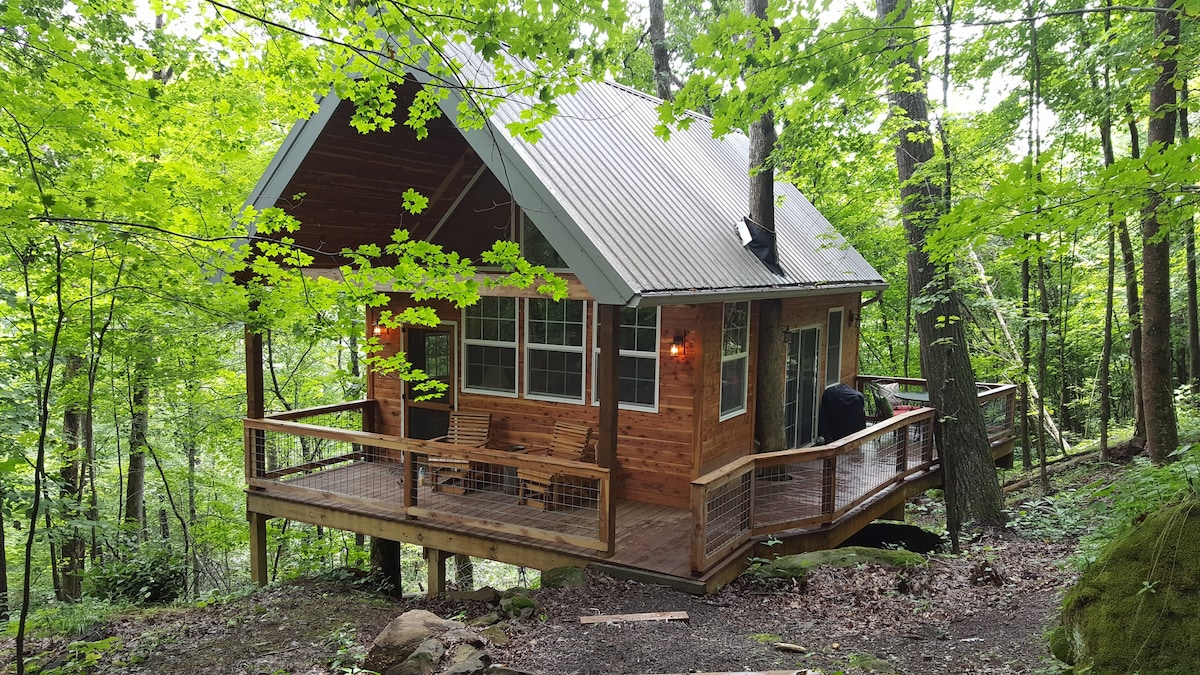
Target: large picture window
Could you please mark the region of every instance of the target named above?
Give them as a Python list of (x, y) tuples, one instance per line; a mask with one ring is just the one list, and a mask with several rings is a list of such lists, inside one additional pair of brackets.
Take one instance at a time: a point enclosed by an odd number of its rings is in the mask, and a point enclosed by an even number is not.
[(724, 303), (721, 358), (720, 419), (726, 419), (745, 412), (747, 396), (747, 376), (749, 341), (749, 302), (744, 302)]
[(827, 344), (826, 349), (826, 363), (825, 386), (828, 387), (839, 383), (841, 379), (842, 339), (842, 324), (844, 316), (843, 308), (830, 309), (828, 316)]
[(583, 402), (585, 324), (585, 302), (572, 300), (556, 301), (540, 298), (527, 300), (527, 375), (526, 394), (531, 396)]
[(478, 303), (464, 309), (464, 390), (477, 392), (516, 395), (517, 322), (515, 298), (483, 297)]
[[(618, 328), (619, 350), (618, 375), (618, 400), (621, 408), (656, 411), (658, 402), (658, 388), (660, 329), (660, 309), (622, 307), (620, 311), (620, 322)], [(595, 402), (599, 403), (599, 384), (594, 378), (593, 389)], [(594, 352), (597, 360), (594, 372), (598, 372), (599, 347)]]

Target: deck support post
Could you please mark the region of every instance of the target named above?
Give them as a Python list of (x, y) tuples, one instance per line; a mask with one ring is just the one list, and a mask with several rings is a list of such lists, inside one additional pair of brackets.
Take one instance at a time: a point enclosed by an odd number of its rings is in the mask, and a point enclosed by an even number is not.
[(601, 533), (607, 540), (606, 554), (611, 555), (615, 552), (616, 510), (616, 467), (619, 397), (618, 390), (619, 368), (619, 332), (620, 308), (615, 305), (600, 304), (599, 309), (599, 324), (597, 343), (600, 349), (598, 368), (600, 408), (599, 413), (599, 434), (597, 450), (597, 465), (610, 470), (607, 500), (601, 500)]
[(250, 544), (250, 572), (252, 582), (260, 586), (266, 585), (268, 581), (267, 570), (267, 522), (271, 516), (251, 511), (247, 511), (247, 518), (249, 522)]
[(905, 512), (906, 500), (899, 503), (884, 513), (879, 519), (904, 522), (905, 518)]
[(425, 548), (428, 575), (427, 596), (432, 598), (444, 595), (446, 591), (446, 561), (454, 554), (433, 548)]

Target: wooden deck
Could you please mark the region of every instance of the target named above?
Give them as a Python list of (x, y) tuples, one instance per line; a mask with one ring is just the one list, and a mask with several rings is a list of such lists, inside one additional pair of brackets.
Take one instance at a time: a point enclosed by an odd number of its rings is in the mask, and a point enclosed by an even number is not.
[[(408, 439), (338, 427), (274, 420), (247, 420), (247, 513), (251, 522), (252, 564), (257, 579), (265, 577), (266, 519), (280, 517), (421, 545), (437, 557), (456, 552), (541, 570), (566, 565), (594, 565), (615, 576), (667, 584), (693, 592), (711, 592), (744, 570), (757, 547), (770, 536), (783, 540), (773, 554), (834, 547), (874, 519), (894, 515), (906, 500), (942, 482), (932, 442), (935, 411), (927, 408), (893, 416), (829, 445), (741, 457), (692, 481), (689, 510), (612, 497), (612, 472), (586, 463)], [(560, 500), (538, 504), (521, 501), (520, 470), (547, 472), (578, 491)], [(986, 394), (996, 423), (992, 443), (997, 456), (1012, 453), (1011, 391)], [(471, 467), (456, 489), (437, 489), (423, 476), (434, 457), (452, 459)]]

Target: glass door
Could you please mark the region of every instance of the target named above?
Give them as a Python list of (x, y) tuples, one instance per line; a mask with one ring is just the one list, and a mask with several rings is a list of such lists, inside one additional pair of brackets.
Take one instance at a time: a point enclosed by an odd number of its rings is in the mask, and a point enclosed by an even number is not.
[(406, 419), (406, 436), (410, 438), (427, 439), (445, 435), (448, 429), (449, 413), (454, 407), (454, 396), (455, 388), (453, 354), (454, 337), (452, 326), (445, 325), (435, 328), (417, 328), (409, 327), (406, 331), (406, 348), (407, 356), (413, 368), (425, 372), (429, 380), (445, 383), (446, 387), (442, 393), (422, 399), (435, 391), (419, 383), (404, 383), (404, 395)]
[(818, 364), (820, 327), (811, 327), (789, 331), (786, 335), (785, 408), (785, 439), (789, 448), (803, 447), (812, 443), (815, 438), (817, 424), (819, 383), (818, 378)]

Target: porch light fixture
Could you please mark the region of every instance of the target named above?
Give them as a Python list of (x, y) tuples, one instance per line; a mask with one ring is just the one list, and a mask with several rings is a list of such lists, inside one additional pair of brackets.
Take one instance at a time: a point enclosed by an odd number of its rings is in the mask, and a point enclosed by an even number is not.
[(381, 338), (386, 336), (388, 334), (389, 330), (377, 322), (373, 327), (372, 331), (372, 335), (377, 338)]
[(685, 354), (685, 341), (686, 333), (676, 334), (674, 337), (670, 347), (670, 354), (675, 357), (683, 357)]

